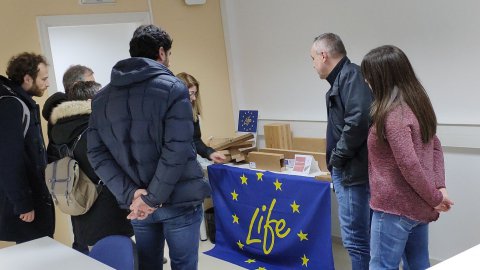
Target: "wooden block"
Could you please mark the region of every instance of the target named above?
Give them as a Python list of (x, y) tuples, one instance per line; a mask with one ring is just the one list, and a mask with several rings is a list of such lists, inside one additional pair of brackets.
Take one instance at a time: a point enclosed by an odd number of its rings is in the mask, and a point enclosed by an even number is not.
[(227, 163), (232, 161), (232, 159), (230, 155), (227, 155), (225, 160), (224, 163)]
[(255, 164), (255, 168), (257, 169), (273, 171), (281, 171), (285, 170), (284, 163), (284, 155), (282, 154), (270, 153), (254, 152), (250, 152), (248, 155), (248, 162), (253, 163)]
[(236, 161), (237, 162), (241, 162), (246, 160), (246, 156), (242, 153), (239, 153), (239, 154), (232, 156), (232, 159)]
[(222, 150), (218, 151), (220, 153), (226, 156), (230, 156), (231, 155), (229, 150), (227, 148), (226, 150)]
[(210, 147), (224, 143), (232, 138), (224, 138), (210, 137), (207, 143), (208, 146)]
[(238, 150), (244, 154), (247, 154), (253, 151), (257, 151), (257, 147), (253, 147), (249, 148), (240, 149)]
[(231, 147), (233, 145), (250, 140), (254, 138), (254, 136), (252, 133), (249, 133), (242, 135), (228, 140), (224, 142), (217, 145), (211, 147), (217, 151), (227, 149)]
[(326, 151), (326, 139), (324, 138), (317, 138), (297, 137), (293, 137), (292, 140), (292, 149), (295, 150), (303, 151), (320, 152), (325, 153)]
[(286, 159), (294, 159), (296, 153), (297, 154), (308, 155), (312, 155), (314, 158), (318, 163), (320, 170), (324, 172), (328, 172), (328, 170), (326, 160), (326, 155), (325, 153), (315, 152), (306, 151), (288, 150), (284, 149), (266, 148), (262, 148), (264, 149), (259, 149), (260, 152), (273, 153), (282, 154), (284, 155)]
[(242, 153), (241, 152), (239, 149), (229, 149), (231, 155), (234, 160), (234, 156), (236, 156)]
[(240, 142), (235, 144), (230, 147), (231, 148), (247, 148), (252, 147), (254, 142), (252, 141), (246, 141), (244, 142)]
[(291, 132), (289, 124), (281, 123), (273, 123), (264, 125), (264, 133), (265, 143), (268, 148), (288, 149), (292, 149), (292, 139)]

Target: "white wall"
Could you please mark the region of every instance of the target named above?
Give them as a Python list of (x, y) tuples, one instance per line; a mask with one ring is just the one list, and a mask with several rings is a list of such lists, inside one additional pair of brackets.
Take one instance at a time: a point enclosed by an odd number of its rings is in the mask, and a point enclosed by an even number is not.
[[(430, 233), (430, 257), (435, 260), (444, 260), (480, 242), (478, 210), (475, 203), (480, 182), (474, 169), (480, 162), (480, 108), (477, 104), (480, 96), (477, 65), (480, 59), (480, 36), (475, 34), (480, 21), (476, 11), (480, 10), (480, 2), (473, 0), (464, 0), (461, 5), (455, 2), (443, 0), (406, 1), (364, 0), (360, 1), (310, 0), (293, 1), (281, 0), (251, 0), (233, 1), (223, 0), (222, 12), (229, 65), (234, 114), (238, 114), (238, 109), (259, 109), (259, 145), (263, 146), (263, 124), (273, 122), (290, 122), (294, 136), (324, 137), (326, 114), (324, 96), (329, 87), (327, 83), (319, 79), (312, 67), (309, 51), (314, 37), (324, 32), (335, 32), (341, 36), (347, 48), (349, 59), (360, 64), (362, 57), (371, 49), (382, 44), (395, 44), (405, 51), (431, 98), (439, 120), (438, 134), (444, 145), (447, 183), (450, 196), (456, 203), (451, 212), (442, 215), (438, 222), (432, 223)], [(338, 236), (338, 227), (334, 219), (333, 234)]]
[(440, 219), (436, 222), (432, 223), (430, 227), (430, 257), (436, 259), (445, 259), (451, 256), (476, 245), (480, 244), (480, 217), (478, 207), (479, 203), (480, 183), (478, 175), (478, 170), (480, 162), (480, 149), (470, 149), (454, 148), (444, 147), (447, 186), (450, 197), (454, 200), (455, 204), (450, 212), (441, 215)]
[[(369, 50), (380, 45), (391, 44), (398, 46), (405, 51), (428, 92), (436, 109), (440, 124), (480, 124), (480, 106), (475, 105), (480, 96), (478, 76), (478, 63), (480, 59), (480, 36), (476, 35), (480, 20), (477, 12), (480, 8), (480, 2), (473, 0), (463, 0), (460, 5), (454, 1), (442, 0), (406, 0), (402, 1), (368, 0), (357, 1), (353, 0), (303, 0), (299, 1), (277, 0), (244, 0), (240, 1), (223, 1), (224, 23), (229, 50), (237, 105), (243, 109), (259, 109), (263, 119), (326, 120), (323, 95), (328, 87), (327, 83), (319, 80), (312, 67), (310, 52), (313, 38), (324, 32), (335, 32), (342, 37), (351, 60), (358, 63)], [(276, 100), (267, 104), (265, 100)]]

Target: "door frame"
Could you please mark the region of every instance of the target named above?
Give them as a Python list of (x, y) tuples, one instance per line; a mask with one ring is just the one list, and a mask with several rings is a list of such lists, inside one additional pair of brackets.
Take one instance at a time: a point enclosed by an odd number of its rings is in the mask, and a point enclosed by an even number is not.
[[(41, 49), (44, 56), (52, 63), (53, 58), (50, 44), (49, 31), (49, 27), (75, 26), (90, 25), (112, 24), (123, 23), (128, 23), (151, 24), (151, 16), (149, 12), (134, 12), (130, 13), (116, 13), (96, 14), (74, 15), (43, 16), (37, 16), (37, 25), (40, 41)], [(55, 72), (53, 64), (49, 66), (50, 86), (48, 90), (50, 95), (58, 91), (58, 88), (56, 84)]]

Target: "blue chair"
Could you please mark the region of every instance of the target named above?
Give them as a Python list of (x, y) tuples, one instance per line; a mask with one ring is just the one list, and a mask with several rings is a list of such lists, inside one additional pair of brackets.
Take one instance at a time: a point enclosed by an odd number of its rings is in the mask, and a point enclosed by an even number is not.
[(116, 235), (112, 235), (101, 239), (93, 246), (89, 254), (90, 257), (107, 265), (117, 270), (138, 270), (137, 256), (136, 251), (135, 244), (132, 239), (126, 236)]

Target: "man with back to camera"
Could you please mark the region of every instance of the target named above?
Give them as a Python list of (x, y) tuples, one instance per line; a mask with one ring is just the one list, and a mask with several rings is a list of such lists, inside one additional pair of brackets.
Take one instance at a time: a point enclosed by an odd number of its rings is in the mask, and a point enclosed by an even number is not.
[(370, 121), (369, 111), (372, 100), (372, 95), (361, 73), (359, 66), (350, 62), (343, 43), (338, 35), (331, 33), (324, 33), (314, 39), (311, 49), (311, 55), (314, 68), (322, 80), (327, 80), (331, 87), (326, 94), (326, 101), (328, 118), (326, 140), (327, 138), (327, 160), (338, 203), (338, 213), (343, 244), (350, 256), (353, 270), (369, 268), (370, 252), (369, 246), (370, 236), (370, 218), (368, 172), (367, 139)]
[(210, 192), (208, 184), (203, 179), (203, 172), (196, 160), (196, 154), (193, 144), (193, 116), (187, 88), (168, 68), (171, 51), (172, 40), (167, 32), (153, 25), (143, 25), (136, 29), (130, 43), (130, 58), (119, 62), (112, 69), (111, 82), (94, 97), (88, 135), (88, 156), (94, 170), (116, 197), (121, 206), (129, 207), (131, 211), (128, 218), (132, 220), (139, 258), (139, 269), (162, 269), (164, 248), (164, 241), (168, 243), (172, 269), (183, 270), (197, 269), (200, 225), (203, 214), (201, 206), (202, 201)]
[[(42, 111), (42, 115), (44, 119), (48, 122), (48, 128), (47, 132), (49, 141), (51, 140), (51, 134), (50, 136), (51, 128), (50, 117), (53, 109), (63, 102), (67, 101), (66, 93), (69, 91), (76, 82), (83, 81), (95, 81), (94, 72), (89, 68), (85, 66), (81, 65), (71, 65), (65, 72), (63, 76), (62, 82), (64, 87), (64, 92), (57, 92), (48, 97), (43, 107)], [(48, 162), (51, 162), (57, 159), (56, 150), (52, 148), (50, 144), (47, 147), (47, 152)], [(85, 248), (89, 247), (82, 247), (76, 248), (76, 243), (74, 240), (73, 248), (83, 252), (89, 252)]]
[(0, 75), (0, 124), (1, 128), (0, 135), (0, 240), (20, 243), (46, 236), (53, 237), (55, 223), (53, 203), (44, 181), (44, 172), (47, 162), (40, 120), (39, 107), (32, 97), (42, 97), (49, 86), (47, 61), (43, 56), (32, 53), (22, 53), (11, 58), (6, 71), (8, 79)]
[[(50, 143), (52, 141), (51, 134), (52, 124), (50, 120), (53, 109), (62, 103), (67, 101), (67, 97), (66, 93), (71, 90), (72, 86), (76, 83), (80, 81), (95, 81), (94, 74), (93, 70), (88, 67), (81, 65), (71, 65), (65, 72), (63, 76), (62, 82), (64, 87), (65, 92), (57, 92), (53, 94), (46, 100), (42, 110), (42, 115), (47, 122), (47, 132), (49, 143), (47, 147), (47, 152), (48, 162), (52, 162), (58, 159), (58, 150), (55, 145)], [(89, 251), (88, 246), (79, 244), (76, 238), (76, 236), (74, 233), (74, 240), (72, 246), (74, 249), (83, 253), (88, 254)], [(72, 224), (74, 232), (76, 226), (75, 222), (75, 218), (71, 218)]]

